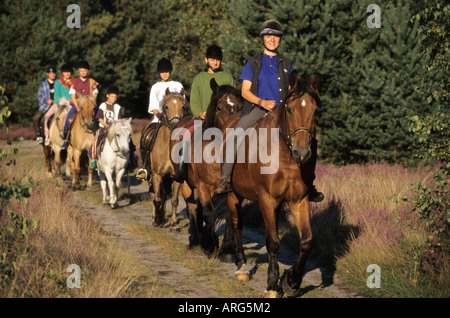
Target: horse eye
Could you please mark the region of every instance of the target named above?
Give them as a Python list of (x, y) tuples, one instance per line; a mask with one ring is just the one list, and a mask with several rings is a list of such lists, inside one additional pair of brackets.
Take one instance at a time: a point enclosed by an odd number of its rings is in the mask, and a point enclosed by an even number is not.
[(285, 109), (289, 112), (288, 113), (292, 114), (292, 109), (288, 107)]
[(220, 113), (221, 109), (220, 107), (219, 107), (217, 107), (217, 111), (219, 111)]

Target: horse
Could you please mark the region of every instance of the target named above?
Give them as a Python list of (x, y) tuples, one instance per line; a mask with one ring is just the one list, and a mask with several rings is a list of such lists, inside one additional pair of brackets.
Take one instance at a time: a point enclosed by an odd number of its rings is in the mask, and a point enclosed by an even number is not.
[[(53, 168), (54, 154), (52, 150), (51, 146), (46, 146), (44, 141), (42, 144), (44, 154), (46, 171), (46, 175), (49, 179), (53, 177)], [(45, 135), (43, 121), (44, 117), (43, 115), (40, 121), (40, 125), (39, 129), (42, 137)]]
[[(211, 198), (216, 188), (220, 174), (220, 161), (202, 160), (199, 162), (192, 160), (187, 166), (187, 173), (186, 180), (181, 186), (182, 196), (186, 202), (190, 223), (189, 249), (201, 249), (209, 256), (214, 254), (218, 249), (218, 241), (214, 235), (211, 235), (208, 229), (210, 222), (209, 214), (214, 208)], [(233, 114), (241, 110), (243, 102), (239, 89), (228, 85), (218, 85), (215, 79), (211, 79), (210, 86), (213, 92), (207, 110), (205, 119), (202, 123), (194, 132), (194, 139), (196, 133), (202, 133), (211, 128), (218, 128), (219, 132), (226, 120)], [(226, 246), (222, 245), (218, 252), (219, 258), (225, 261), (229, 261), (229, 256), (234, 255), (234, 243), (231, 250)], [(182, 128), (186, 127), (187, 123), (192, 120), (192, 116), (188, 116), (177, 124), (176, 128)], [(195, 139), (188, 150), (191, 158), (195, 158)], [(171, 154), (178, 142), (172, 134), (170, 150)], [(202, 139), (201, 148), (202, 154), (206, 147), (211, 147), (210, 142)], [(233, 236), (231, 224), (226, 225), (226, 236)], [(198, 195), (198, 202), (194, 196), (194, 191), (196, 188)], [(206, 224), (205, 228), (203, 225), (204, 221)], [(231, 240), (224, 240), (228, 242)]]
[[(121, 179), (124, 174), (130, 155), (130, 149), (129, 145), (132, 131), (131, 122), (131, 118), (117, 120), (110, 126), (103, 145), (98, 155), (98, 173), (100, 178), (100, 182), (103, 194), (103, 204), (109, 204), (111, 208), (117, 207), (118, 191), (121, 185)], [(109, 188), (109, 194), (108, 196), (107, 184)], [(113, 176), (115, 173), (115, 181)]]
[[(49, 136), (51, 144), (51, 148), (54, 154), (54, 160), (56, 168), (55, 171), (55, 177), (61, 177), (61, 166), (63, 162), (61, 155), (62, 150), (61, 148), (64, 142), (63, 135), (64, 124), (67, 114), (72, 106), (70, 104), (68, 100), (62, 97), (59, 103), (58, 109), (54, 115), (52, 120), (50, 124), (49, 132)], [(65, 172), (66, 176), (70, 176), (70, 169), (69, 164), (66, 164), (66, 168)]]
[[(313, 239), (310, 222), (311, 215), (307, 182), (313, 172), (310, 160), (312, 135), (315, 128), (315, 113), (320, 105), (320, 100), (317, 94), (320, 84), (320, 74), (316, 75), (310, 82), (299, 78), (295, 70), (290, 77), (290, 88), (286, 100), (260, 120), (254, 127), (258, 131), (262, 128), (277, 128), (276, 132), (283, 138), (279, 141), (273, 142), (271, 137), (263, 141), (259, 140), (256, 144), (258, 152), (264, 147), (273, 153), (278, 150), (278, 169), (274, 172), (264, 174), (261, 169), (268, 165), (262, 163), (260, 159), (249, 162), (250, 151), (245, 152), (245, 159), (235, 163), (231, 178), (232, 191), (223, 195), (227, 199), (225, 205), (231, 216), (236, 243), (236, 260), (237, 270), (235, 274), (236, 278), (245, 281), (249, 280), (249, 272), (246, 267), (246, 258), (243, 251), (242, 238), (242, 232), (243, 226), (241, 205), (244, 199), (259, 203), (259, 207), (264, 220), (266, 237), (266, 246), (269, 257), (267, 288), (265, 293), (266, 297), (279, 297), (278, 289), (279, 271), (277, 255), (280, 244), (277, 225), (277, 210), (283, 203), (287, 202), (296, 224), (300, 239), (300, 251), (296, 264), (289, 270), (282, 283), (282, 288), (286, 296), (292, 296), (298, 293), (304, 272), (307, 258), (312, 248)], [(234, 116), (223, 126), (223, 133), (228, 128), (233, 128), (237, 123), (240, 117)], [(246, 138), (239, 149), (239, 154), (249, 148), (250, 138)], [(225, 140), (225, 144), (230, 141)]]
[(184, 115), (185, 109), (185, 93), (183, 88), (180, 92), (172, 92), (167, 88), (161, 102), (164, 115), (160, 123), (149, 123), (142, 131), (140, 143), (141, 156), (144, 163), (144, 168), (151, 170), (151, 179), (148, 180), (150, 197), (154, 205), (153, 222), (153, 226), (158, 227), (163, 226), (165, 222), (165, 201), (173, 186), (171, 203), (172, 207), (172, 214), (170, 220), (170, 226), (176, 225), (176, 212), (178, 204), (178, 196), (180, 188), (180, 183), (170, 181), (169, 175), (174, 173), (174, 168), (170, 159), (169, 144), (171, 133), (173, 128)]
[[(97, 126), (95, 120), (95, 116), (96, 98), (86, 94), (78, 99), (78, 104), (81, 110), (74, 114), (75, 118), (70, 134), (70, 142), (67, 150), (68, 156), (68, 160), (71, 164), (71, 168), (73, 177), (72, 182), (72, 186), (74, 190), (80, 189), (81, 160), (81, 156), (85, 151), (88, 152), (94, 138), (94, 132)], [(88, 168), (88, 178), (87, 187), (92, 187), (92, 176), (93, 170)]]

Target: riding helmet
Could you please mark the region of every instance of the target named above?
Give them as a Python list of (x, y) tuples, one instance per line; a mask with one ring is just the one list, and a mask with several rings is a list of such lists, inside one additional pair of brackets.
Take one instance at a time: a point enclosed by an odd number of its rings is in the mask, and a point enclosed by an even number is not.
[(171, 61), (166, 58), (162, 58), (162, 59), (158, 61), (157, 68), (157, 72), (159, 73), (163, 73), (167, 72), (171, 73), (173, 69), (173, 67)]
[(83, 68), (89, 70), (90, 70), (90, 68), (89, 63), (85, 60), (83, 60), (78, 63), (78, 68)]
[(71, 72), (71, 73), (73, 72), (72, 67), (70, 64), (63, 64), (61, 67), (61, 72)]
[(52, 65), (49, 65), (47, 68), (47, 73), (56, 73), (56, 66)]
[(119, 89), (116, 85), (112, 85), (108, 87), (107, 90), (106, 94), (114, 94), (119, 95)]
[(215, 44), (213, 45), (208, 47), (206, 53), (206, 58), (211, 58), (216, 59), (222, 61), (223, 57), (223, 53), (221, 48)]
[(271, 34), (276, 35), (282, 36), (283, 34), (282, 30), (282, 26), (278, 21), (274, 20), (267, 20), (262, 24), (260, 32), (260, 36)]

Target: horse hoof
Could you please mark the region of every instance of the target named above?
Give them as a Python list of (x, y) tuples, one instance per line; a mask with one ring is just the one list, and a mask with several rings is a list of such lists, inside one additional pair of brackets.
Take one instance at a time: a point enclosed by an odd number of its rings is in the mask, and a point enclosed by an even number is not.
[(288, 280), (291, 272), (288, 272), (286, 276), (284, 278), (282, 282), (282, 288), (284, 293), (284, 297), (293, 297), (299, 294), (299, 290), (296, 288), (291, 287)]
[(248, 271), (247, 272), (243, 272), (237, 271), (235, 274), (235, 278), (240, 281), (244, 282), (248, 282), (250, 279), (250, 275)]
[(266, 290), (264, 296), (264, 298), (280, 298), (280, 294), (276, 291), (271, 290), (269, 291)]

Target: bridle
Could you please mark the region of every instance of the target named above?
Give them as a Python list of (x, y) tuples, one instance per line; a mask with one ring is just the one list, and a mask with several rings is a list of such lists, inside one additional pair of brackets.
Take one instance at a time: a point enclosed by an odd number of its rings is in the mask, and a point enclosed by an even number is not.
[(79, 111), (81, 118), (81, 125), (84, 129), (86, 132), (91, 133), (95, 133), (87, 126), (86, 122), (86, 118), (92, 118), (93, 122), (95, 119), (95, 115), (91, 114), (89, 114), (85, 117), (83, 114), (83, 107), (80, 107), (81, 109), (80, 113)]
[[(117, 141), (117, 135), (114, 136), (114, 141), (117, 148), (117, 150), (115, 149), (114, 148), (112, 143), (111, 146), (112, 150), (116, 153), (117, 156), (123, 159), (126, 159), (126, 155), (124, 156), (123, 157), (123, 153), (120, 149), (120, 147)], [(128, 127), (126, 126), (121, 126), (120, 129), (128, 129)], [(128, 151), (127, 156), (129, 152), (130, 151)]]
[[(161, 124), (165, 125), (167, 127), (172, 131), (174, 126), (172, 123), (172, 121), (176, 120), (180, 121), (181, 120), (183, 116), (179, 117), (180, 116), (175, 116), (170, 119), (169, 120), (166, 112), (165, 107), (163, 109), (164, 116), (161, 121)], [(183, 108), (185, 105), (185, 101), (183, 98)], [(176, 96), (175, 98), (177, 98)], [(167, 105), (163, 105), (165, 106)]]
[[(274, 108), (267, 113), (270, 114), (270, 115), (276, 126), (279, 130), (280, 134), (288, 147), (291, 153), (292, 153), (293, 150), (292, 139), (297, 133), (301, 132), (305, 132), (308, 134), (309, 138), (309, 145), (311, 145), (312, 140), (313, 136), (311, 131), (308, 129), (304, 127), (300, 127), (296, 129), (291, 133), (290, 130), (289, 126), (289, 122), (287, 118), (287, 107), (286, 109), (287, 101), (284, 107), (284, 114), (286, 126), (286, 133), (284, 132), (283, 131), (276, 120), (275, 116), (273, 114), (273, 110)], [(292, 101), (301, 97), (306, 93), (304, 93), (297, 96), (293, 99), (290, 101)]]

